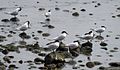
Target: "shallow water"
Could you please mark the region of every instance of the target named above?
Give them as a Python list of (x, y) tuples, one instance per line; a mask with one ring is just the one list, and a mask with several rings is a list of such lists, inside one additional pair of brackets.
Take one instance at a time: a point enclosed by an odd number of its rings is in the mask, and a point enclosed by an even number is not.
[[(120, 35), (120, 20), (119, 22), (120, 17), (118, 17), (116, 15), (120, 14), (120, 10), (117, 10), (118, 7), (120, 7), (120, 1), (118, 0), (96, 0), (96, 3), (94, 3), (93, 4), (91, 0), (50, 0), (26, 0), (0, 0), (0, 8), (7, 8), (3, 10), (0, 10), (0, 20), (5, 19), (10, 19), (11, 17), (10, 15), (4, 14), (5, 11), (9, 11), (13, 10), (18, 6), (14, 6), (17, 5), (24, 8), (23, 9), (19, 14), (17, 17), (19, 18), (20, 22), (17, 22), (17, 24), (11, 22), (8, 23), (0, 22), (0, 25), (10, 25), (10, 27), (4, 27), (4, 29), (5, 32), (1, 32), (3, 30), (0, 30), (0, 34), (0, 35), (4, 35), (6, 36), (10, 33), (7, 33), (11, 30), (14, 30), (17, 26), (22, 24), (26, 21), (29, 20), (31, 23), (31, 29), (25, 31), (28, 35), (32, 36), (32, 32), (34, 32), (35, 37), (39, 37), (39, 45), (44, 46), (45, 46), (45, 44), (49, 42), (47, 39), (43, 39), (46, 38), (53, 38), (59, 35), (62, 30), (66, 30), (69, 34), (65, 40), (64, 39), (64, 43), (69, 43), (73, 41), (79, 39), (74, 36), (76, 35), (81, 35), (90, 30), (90, 28), (98, 28), (102, 25), (106, 26), (107, 28), (105, 32), (101, 35), (108, 41), (104, 41), (109, 45), (107, 46), (108, 50), (101, 49), (100, 42), (94, 42), (97, 40), (93, 40), (93, 49), (91, 57), (91, 61), (99, 61), (103, 64), (93, 67), (94, 68), (81, 67), (77, 70), (83, 69), (88, 70), (95, 70), (101, 66), (106, 66), (107, 68), (109, 62), (120, 61), (120, 55), (119, 57), (120, 52), (119, 49), (120, 49), (119, 44), (120, 39), (116, 39), (114, 38), (117, 37), (120, 37), (116, 35)], [(22, 61), (32, 60), (36, 57), (41, 57), (37, 55), (25, 50), (26, 49), (20, 49), (20, 53), (18, 53), (12, 52), (7, 55), (13, 55), (16, 57), (12, 60), (15, 61), (24, 60)], [(40, 22), (45, 20), (44, 13), (49, 9), (53, 10), (52, 11), (51, 19), (50, 24), (56, 27), (54, 29), (50, 29), (46, 27), (41, 27), (44, 25), (40, 23)], [(13, 34), (13, 37), (7, 37), (7, 41), (1, 42), (0, 43), (1, 44), (6, 44), (14, 42), (17, 42), (22, 40), (19, 36), (18, 38), (19, 33), (22, 33), (19, 31), (15, 33), (17, 34)], [(81, 64), (85, 64), (90, 60), (87, 60), (87, 56), (85, 55), (80, 54), (77, 58), (73, 59), (77, 61), (80, 60), (84, 61), (81, 63), (77, 63), (78, 65)], [(19, 63), (15, 63), (19, 68), (19, 70), (26, 70), (28, 69), (28, 65), (29, 64), (25, 63), (21, 65)], [(44, 37), (40, 34), (36, 32), (39, 30), (40, 30), (44, 32), (45, 33), (50, 33), (50, 36), (48, 37)], [(37, 41), (32, 38), (31, 39), (25, 40), (28, 44), (33, 44)], [(67, 65), (61, 70), (65, 70), (72, 69), (72, 66), (68, 65)], [(78, 17), (72, 16), (73, 11), (74, 12), (78, 12), (80, 14)], [(117, 47), (118, 48), (117, 52), (109, 52), (115, 47)], [(0, 59), (1, 61), (4, 56), (0, 51)], [(40, 8), (44, 8), (47, 10), (43, 11), (39, 11), (38, 9)], [(97, 7), (93, 7), (98, 4), (97, 3), (100, 3), (101, 5)], [(79, 11), (82, 9), (86, 9), (86, 11), (85, 12)], [(70, 12), (63, 12), (63, 10), (70, 10)], [(56, 7), (60, 8), (60, 10), (55, 10), (55, 6)], [(76, 8), (76, 10), (72, 10), (72, 8)], [(115, 16), (117, 18), (112, 18), (112, 16)], [(110, 35), (110, 37), (106, 37), (106, 35)], [(97, 55), (101, 55), (101, 57), (97, 57)], [(113, 57), (109, 57), (109, 55), (113, 55)], [(91, 13), (94, 15), (89, 15), (89, 13)], [(96, 25), (94, 24), (95, 22), (96, 24)], [(38, 64), (37, 67), (39, 67)], [(38, 1), (39, 3), (36, 2)], [(0, 27), (1, 28), (3, 28), (3, 27)]]

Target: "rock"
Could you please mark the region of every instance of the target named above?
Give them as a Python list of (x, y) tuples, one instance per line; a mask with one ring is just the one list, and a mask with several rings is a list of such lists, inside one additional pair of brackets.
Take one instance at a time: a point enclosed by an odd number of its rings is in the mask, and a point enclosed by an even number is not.
[(48, 28), (52, 29), (55, 28), (54, 26), (50, 25), (48, 25)]
[(113, 67), (120, 67), (120, 62), (110, 62), (109, 65)]
[(76, 10), (76, 8), (73, 8), (71, 9)]
[(44, 63), (44, 60), (40, 58), (35, 58), (34, 61), (34, 63)]
[(63, 12), (71, 12), (68, 10), (63, 10)]
[(88, 68), (93, 68), (95, 66), (94, 62), (87, 62), (86, 65)]
[(120, 14), (118, 14), (117, 17), (120, 17)]
[(119, 39), (119, 37), (115, 37), (115, 39)]
[(38, 55), (43, 57), (46, 56), (46, 53), (39, 53)]
[(107, 43), (103, 42), (102, 43), (101, 41), (100, 46), (107, 46)]
[(10, 58), (11, 57), (5, 56), (4, 55), (3, 59), (5, 62), (10, 63), (11, 63)]
[(43, 37), (47, 37), (51, 35), (48, 33), (43, 33), (42, 35)]
[(15, 22), (21, 21), (16, 17), (14, 17), (10, 19), (10, 21)]
[(72, 12), (72, 16), (74, 16), (78, 17), (79, 15), (79, 13), (78, 12), (74, 12), (73, 14)]
[(104, 40), (104, 37), (103, 36), (99, 36), (99, 35), (95, 37), (95, 39), (100, 40)]
[(21, 60), (17, 62), (21, 63), (19, 64), (22, 64), (24, 62)]
[(81, 9), (82, 13), (83, 12), (87, 11), (85, 9)]
[(97, 61), (92, 62), (96, 65), (101, 65), (102, 63), (98, 61)]
[(55, 10), (60, 10), (60, 8), (56, 7)]
[(50, 21), (50, 18), (46, 18), (48, 19), (45, 19), (45, 21)]
[(93, 44), (90, 42), (88, 41), (84, 43), (80, 46), (83, 47), (89, 46), (88, 47), (92, 48)]
[(5, 49), (6, 50), (2, 50), (2, 52), (5, 56), (6, 55), (10, 52), (9, 51)]
[(45, 67), (40, 67), (37, 69), (43, 70), (47, 70), (49, 68)]
[(106, 47), (101, 47), (101, 49), (108, 50)]
[(13, 56), (7, 56), (11, 59), (13, 59), (15, 57)]
[(100, 68), (99, 66), (99, 70), (105, 70), (105, 67), (101, 66)]
[(11, 20), (7, 19), (2, 19), (1, 22), (9, 22)]
[(78, 60), (79, 64), (80, 63), (84, 62), (82, 60)]
[(37, 31), (40, 35), (43, 31), (40, 30)]
[(120, 7), (118, 7), (117, 10), (120, 10)]
[(37, 10), (42, 11), (46, 10), (44, 9), (46, 8), (40, 8)]
[(17, 65), (11, 64), (10, 64), (8, 68), (14, 68), (12, 69), (17, 68), (15, 69), (19, 68), (15, 66)]
[(32, 39), (36, 40), (39, 40), (39, 37), (35, 37)]
[(10, 34), (8, 34), (7, 37), (14, 37)]
[(6, 47), (7, 50), (10, 51), (17, 51), (18, 49), (18, 47), (11, 44), (7, 44)]
[(93, 15), (93, 13), (89, 13), (89, 15)]

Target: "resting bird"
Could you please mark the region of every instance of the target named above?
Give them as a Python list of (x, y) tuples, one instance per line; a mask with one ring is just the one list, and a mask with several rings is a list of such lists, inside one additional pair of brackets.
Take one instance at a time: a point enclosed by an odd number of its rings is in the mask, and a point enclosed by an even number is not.
[(23, 8), (19, 7), (14, 10), (15, 11), (9, 12), (5, 12), (5, 14), (8, 14), (14, 16), (15, 18), (22, 9)]
[(50, 17), (51, 15), (51, 10), (48, 10), (45, 14), (44, 13), (45, 17)]
[(27, 30), (29, 27), (30, 29), (30, 21), (26, 21), (24, 24), (17, 28), (16, 29), (16, 30), (20, 31), (24, 31), (23, 32)]

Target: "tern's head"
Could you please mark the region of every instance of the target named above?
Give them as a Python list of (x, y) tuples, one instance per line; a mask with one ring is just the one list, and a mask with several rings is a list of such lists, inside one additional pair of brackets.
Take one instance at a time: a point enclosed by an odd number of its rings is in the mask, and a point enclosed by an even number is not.
[(15, 10), (20, 11), (23, 9), (20, 7), (19, 7)]
[(65, 31), (60, 32), (63, 34), (69, 34)]
[(105, 26), (101, 26), (101, 28), (105, 28), (106, 30), (106, 27)]
[(75, 40), (74, 42), (73, 40), (73, 43), (77, 43), (79, 46), (80, 44), (79, 40)]
[(51, 12), (51, 10), (48, 10), (48, 12)]

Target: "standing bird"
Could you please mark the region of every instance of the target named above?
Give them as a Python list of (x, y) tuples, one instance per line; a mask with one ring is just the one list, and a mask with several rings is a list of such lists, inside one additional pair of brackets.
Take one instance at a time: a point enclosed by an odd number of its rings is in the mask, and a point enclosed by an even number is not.
[(49, 10), (44, 14), (46, 18), (51, 16), (51, 10)]
[(80, 36), (75, 36), (83, 40), (92, 41), (95, 35), (93, 32), (94, 31), (88, 31), (90, 32), (86, 33), (83, 35), (79, 37)]
[(57, 39), (54, 43), (48, 46), (49, 49), (53, 50), (53, 52), (58, 48), (60, 44), (58, 40)]
[(22, 9), (23, 8), (19, 7), (14, 10), (15, 11), (9, 12), (3, 12), (6, 14), (12, 15), (12, 16), (16, 17), (18, 14)]
[(77, 40), (75, 41), (72, 42), (74, 43), (70, 43), (65, 46), (69, 47), (70, 49), (74, 49), (80, 46), (80, 42)]
[(15, 29), (18, 30), (23, 31), (23, 32), (29, 28), (30, 28), (30, 21), (26, 21), (24, 24), (17, 28)]
[(53, 42), (51, 42), (46, 45), (52, 44), (51, 43), (54, 43), (54, 41), (58, 40), (59, 42), (62, 42), (62, 40), (64, 40), (68, 34), (66, 31), (63, 31), (61, 32), (61, 35), (52, 39), (54, 40)]
[(99, 33), (100, 37), (102, 32), (103, 33), (106, 29), (106, 27), (105, 26), (101, 26), (101, 28), (97, 29), (91, 29), (97, 33)]

